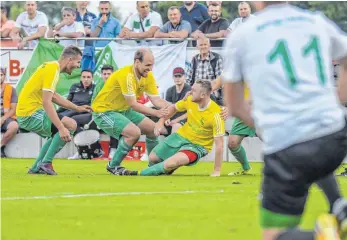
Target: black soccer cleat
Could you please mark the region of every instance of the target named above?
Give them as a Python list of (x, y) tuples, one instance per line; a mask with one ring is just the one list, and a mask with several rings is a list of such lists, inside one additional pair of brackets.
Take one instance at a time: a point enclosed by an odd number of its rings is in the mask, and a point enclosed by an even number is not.
[(52, 163), (44, 163), (39, 166), (40, 170), (41, 170), (48, 175), (56, 175), (58, 174), (54, 171)]
[(42, 175), (40, 174), (47, 174), (45, 172), (40, 169), (38, 170), (34, 170), (30, 168), (28, 171), (28, 174), (38, 175), (38, 174)]
[(109, 172), (114, 175), (131, 176), (129, 175), (133, 176), (138, 175), (138, 172), (136, 171), (132, 171), (128, 170), (123, 167), (119, 166), (113, 167), (109, 166), (109, 164), (107, 164), (106, 169)]

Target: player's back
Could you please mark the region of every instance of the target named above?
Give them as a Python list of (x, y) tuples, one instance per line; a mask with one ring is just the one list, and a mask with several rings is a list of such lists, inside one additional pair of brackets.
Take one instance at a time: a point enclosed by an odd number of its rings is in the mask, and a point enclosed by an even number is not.
[(240, 63), (242, 67), (242, 74), (250, 87), (253, 101), (253, 114), (257, 126), (263, 133), (265, 153), (271, 153), (285, 148), (293, 144), (323, 136), (342, 129), (344, 125), (344, 115), (337, 98), (332, 77), (332, 58), (339, 58), (347, 53), (347, 46), (336, 43), (336, 38), (343, 38), (333, 25), (323, 15), (310, 12), (285, 4), (270, 6), (234, 32), (232, 38), (240, 43), (241, 49), (236, 50), (240, 53)]

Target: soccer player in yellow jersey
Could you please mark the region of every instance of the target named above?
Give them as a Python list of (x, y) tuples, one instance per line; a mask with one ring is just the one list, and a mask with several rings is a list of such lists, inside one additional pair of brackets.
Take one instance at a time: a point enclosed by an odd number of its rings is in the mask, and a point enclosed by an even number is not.
[(70, 133), (76, 130), (76, 122), (72, 119), (68, 117), (62, 117), (57, 114), (53, 103), (65, 108), (80, 112), (88, 112), (91, 110), (89, 106), (77, 106), (56, 93), (56, 86), (59, 80), (59, 74), (63, 72), (71, 74), (74, 69), (79, 67), (81, 59), (82, 53), (76, 46), (69, 46), (64, 49), (60, 58), (58, 61), (47, 62), (38, 67), (26, 83), (20, 93), (16, 111), (17, 118), (20, 128), (36, 133), (42, 137), (48, 137), (48, 139), (41, 149), (39, 154), (28, 174), (41, 174), (56, 175), (52, 165), (52, 161), (57, 152), (65, 145), (65, 143), (71, 141), (71, 137)]
[[(241, 164), (242, 168), (228, 174), (232, 176), (237, 175), (243, 175), (248, 173), (251, 169), (245, 150), (241, 144), (245, 137), (256, 137), (256, 132), (254, 128), (251, 128), (237, 118), (235, 118), (232, 127), (228, 142), (228, 147), (230, 151), (237, 161)], [(216, 80), (212, 81), (212, 87), (213, 91), (219, 89), (222, 85), (221, 77), (218, 77)], [(244, 92), (246, 99), (249, 99), (249, 91), (248, 87), (245, 87)]]
[(122, 175), (131, 175), (154, 176), (165, 174), (171, 174), (173, 171), (182, 166), (188, 166), (196, 164), (198, 160), (207, 155), (212, 149), (214, 142), (216, 146), (215, 165), (215, 171), (219, 171), (221, 165), (223, 154), (223, 137), (225, 133), (224, 126), (224, 122), (221, 116), (221, 108), (215, 102), (210, 99), (211, 89), (212, 91), (211, 82), (207, 80), (198, 80), (192, 87), (191, 95), (185, 100), (179, 100), (176, 104), (169, 107), (169, 115), (159, 120), (156, 124), (155, 131), (156, 135), (159, 135), (164, 127), (165, 120), (174, 115), (178, 111), (180, 112), (187, 111), (187, 121), (177, 132), (170, 135), (162, 142), (157, 145), (149, 156), (149, 161), (154, 165), (139, 172), (126, 170)]
[[(147, 152), (150, 153), (154, 147), (158, 144), (158, 140), (154, 133), (154, 129), (155, 123), (144, 115), (150, 115), (160, 118), (167, 115), (167, 108), (170, 104), (160, 98), (155, 79), (153, 75), (152, 70), (154, 63), (154, 58), (152, 53), (149, 49), (141, 48), (135, 52), (133, 65), (123, 67), (112, 74), (92, 103), (94, 121), (105, 133), (119, 140), (118, 147), (110, 162), (107, 165), (106, 170), (115, 175), (121, 175), (125, 169), (120, 166), (123, 159), (137, 142), (141, 134), (141, 132), (146, 135), (146, 142)], [(137, 102), (137, 98), (143, 95), (145, 92), (154, 106), (161, 110), (158, 110), (147, 107)]]

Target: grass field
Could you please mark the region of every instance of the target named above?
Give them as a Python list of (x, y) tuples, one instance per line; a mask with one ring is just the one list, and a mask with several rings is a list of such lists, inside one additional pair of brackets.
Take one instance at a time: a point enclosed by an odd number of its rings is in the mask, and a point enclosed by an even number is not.
[[(253, 164), (255, 176), (227, 177), (227, 173), (238, 167), (235, 163), (227, 163), (223, 165), (223, 176), (218, 178), (212, 178), (208, 176), (213, 167), (213, 163), (200, 163), (193, 167), (186, 167), (177, 171), (173, 176), (147, 177), (134, 177), (114, 176), (107, 173), (105, 169), (106, 161), (84, 161), (54, 160), (54, 166), (59, 176), (48, 176), (44, 175), (36, 176), (25, 174), (33, 160), (2, 159), (2, 220), (2, 240), (9, 240), (60, 240), (81, 239), (85, 240), (134, 239), (199, 239), (213, 240), (226, 239), (260, 239), (260, 229), (258, 223), (259, 189), (261, 178), (261, 163)], [(303, 228), (313, 227), (315, 218), (321, 213), (327, 209), (327, 204), (321, 192), (316, 188), (312, 188), (303, 222)], [(143, 162), (125, 162), (125, 166), (131, 169), (141, 169), (147, 165)], [(347, 178), (338, 178), (342, 188), (347, 195)]]

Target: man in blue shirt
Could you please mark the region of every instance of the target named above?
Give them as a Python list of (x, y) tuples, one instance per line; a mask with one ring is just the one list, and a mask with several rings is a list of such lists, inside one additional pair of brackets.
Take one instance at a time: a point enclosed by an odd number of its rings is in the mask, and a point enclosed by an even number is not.
[(208, 14), (208, 11), (206, 6), (202, 4), (195, 1), (184, 1), (184, 5), (180, 7), (180, 11), (182, 15), (182, 19), (189, 22), (191, 25), (192, 31), (193, 33), (196, 29), (197, 31), (198, 26), (206, 20), (210, 18)]
[[(100, 15), (92, 21), (91, 32), (91, 37), (109, 38), (113, 38), (118, 36), (120, 32), (121, 28), (121, 24), (120, 23), (115, 17), (111, 15), (110, 10), (111, 12), (111, 3), (108, 1), (100, 1), (99, 4), (99, 9)], [(98, 40), (100, 41), (95, 41), (95, 47), (104, 47), (111, 41), (109, 40)]]
[(87, 1), (76, 1), (76, 7), (77, 5), (76, 13), (76, 17), (75, 21), (78, 22), (82, 22), (83, 25), (85, 29), (86, 36), (90, 36), (90, 34), (91, 24), (92, 20), (96, 18), (96, 16), (95, 14), (88, 11), (87, 8), (89, 2)]

